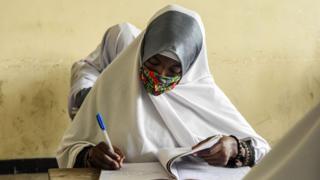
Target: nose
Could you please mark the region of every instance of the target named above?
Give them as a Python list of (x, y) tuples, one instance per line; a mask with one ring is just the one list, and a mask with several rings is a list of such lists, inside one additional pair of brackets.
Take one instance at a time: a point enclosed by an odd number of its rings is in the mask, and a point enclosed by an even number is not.
[(160, 68), (156, 70), (159, 75), (164, 76), (168, 76), (168, 70), (165, 68)]
[(166, 70), (163, 70), (159, 72), (159, 75), (164, 76), (166, 76), (167, 75)]

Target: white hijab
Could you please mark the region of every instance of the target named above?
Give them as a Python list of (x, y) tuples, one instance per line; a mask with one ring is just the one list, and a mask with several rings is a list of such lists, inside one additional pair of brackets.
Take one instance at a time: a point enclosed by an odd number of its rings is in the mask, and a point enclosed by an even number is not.
[(196, 13), (176, 5), (170, 5), (163, 8), (152, 17), (149, 24), (157, 17), (168, 11), (177, 11), (193, 17), (199, 24), (203, 39), (201, 51), (194, 63), (184, 75), (175, 89), (158, 96), (149, 95), (143, 87), (138, 77), (139, 69), (141, 65), (141, 47), (145, 32), (144, 30), (100, 75), (65, 134), (62, 140), (58, 151), (57, 158), (60, 167), (73, 167), (77, 155), (84, 147), (97, 144), (105, 139), (104, 135), (100, 129), (95, 118), (97, 113), (101, 113), (106, 124), (108, 133), (113, 145), (117, 146), (124, 152), (127, 162), (138, 162), (157, 161), (156, 154), (160, 148), (191, 146), (208, 137), (217, 134), (234, 135), (241, 139), (250, 138), (255, 149), (256, 162), (260, 160), (270, 149), (269, 145), (262, 137), (258, 135), (232, 104), (222, 91), (214, 82), (208, 66), (204, 27), (200, 18)]

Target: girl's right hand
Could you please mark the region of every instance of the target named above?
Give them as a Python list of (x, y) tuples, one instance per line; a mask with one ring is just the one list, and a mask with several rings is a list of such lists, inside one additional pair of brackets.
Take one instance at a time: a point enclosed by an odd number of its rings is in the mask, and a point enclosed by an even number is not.
[(121, 168), (123, 164), (123, 159), (124, 161), (125, 157), (119, 148), (113, 146), (114, 150), (114, 152), (112, 152), (109, 146), (109, 145), (104, 142), (101, 142), (95, 146), (90, 148), (88, 152), (87, 163), (86, 161), (87, 167), (89, 167), (102, 169), (109, 170), (116, 170)]

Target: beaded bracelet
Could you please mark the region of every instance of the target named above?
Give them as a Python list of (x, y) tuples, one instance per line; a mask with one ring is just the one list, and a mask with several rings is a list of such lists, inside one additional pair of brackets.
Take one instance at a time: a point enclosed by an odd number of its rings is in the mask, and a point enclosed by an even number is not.
[(253, 147), (252, 147), (250, 142), (247, 143), (246, 141), (240, 141), (236, 136), (232, 135), (229, 136), (232, 137), (236, 140), (237, 143), (238, 153), (235, 158), (230, 158), (230, 160), (228, 162), (227, 167), (236, 168), (236, 167), (247, 166), (253, 166), (254, 164), (254, 152)]
[(252, 167), (255, 163), (255, 154), (254, 149), (251, 144), (251, 141), (242, 141), (241, 143), (243, 146), (246, 152), (244, 163), (245, 166), (249, 166)]

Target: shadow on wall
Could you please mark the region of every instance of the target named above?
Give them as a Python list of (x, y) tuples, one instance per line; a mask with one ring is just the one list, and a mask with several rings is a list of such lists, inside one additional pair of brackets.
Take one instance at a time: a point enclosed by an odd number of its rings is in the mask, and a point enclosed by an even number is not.
[[(33, 60), (21, 60), (17, 62), (11, 62), (3, 69), (0, 81), (0, 116), (3, 120), (0, 129), (1, 144), (0, 155), (0, 159), (9, 159), (37, 157), (49, 157), (54, 156), (62, 135), (69, 121), (67, 113), (67, 96), (69, 89), (69, 67), (61, 63), (47, 63), (54, 61), (42, 60), (35, 61)], [(9, 72), (17, 72), (13, 74)], [(17, 64), (22, 64), (21, 66)]]

